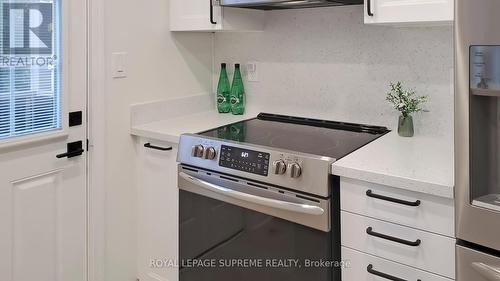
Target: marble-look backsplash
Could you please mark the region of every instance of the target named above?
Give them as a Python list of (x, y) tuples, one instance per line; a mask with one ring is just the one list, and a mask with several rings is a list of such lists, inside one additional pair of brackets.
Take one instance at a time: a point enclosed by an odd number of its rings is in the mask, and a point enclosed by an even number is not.
[[(226, 62), (230, 63), (255, 61), (259, 63), (259, 82), (246, 82), (247, 106), (258, 110), (343, 121), (356, 122), (387, 126), (396, 130), (398, 113), (384, 100), (391, 81), (402, 81), (406, 85), (417, 90), (419, 94), (430, 96), (427, 108), (430, 112), (415, 115), (416, 135), (443, 137), (452, 141), (453, 135), (453, 27), (394, 27), (363, 25), (363, 6), (339, 7), (301, 10), (273, 11), (268, 13), (265, 31), (257, 33), (216, 33), (215, 38), (215, 63)], [(214, 79), (219, 75), (217, 70)]]

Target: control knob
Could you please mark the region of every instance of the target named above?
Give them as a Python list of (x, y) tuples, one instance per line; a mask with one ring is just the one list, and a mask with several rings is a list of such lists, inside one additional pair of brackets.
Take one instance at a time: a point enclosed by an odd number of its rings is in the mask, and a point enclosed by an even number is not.
[(195, 157), (202, 158), (204, 154), (204, 150), (205, 150), (203, 146), (201, 145), (196, 145), (192, 147), (192, 156)]
[(204, 150), (203, 159), (214, 160), (216, 158), (217, 154), (217, 152), (215, 148), (213, 147), (209, 147)]
[(273, 162), (274, 174), (280, 175), (285, 174), (287, 167), (286, 163), (284, 161), (280, 160)]
[(289, 166), (290, 174), (291, 178), (298, 178), (300, 177), (302, 173), (302, 169), (300, 165), (297, 163), (291, 163)]

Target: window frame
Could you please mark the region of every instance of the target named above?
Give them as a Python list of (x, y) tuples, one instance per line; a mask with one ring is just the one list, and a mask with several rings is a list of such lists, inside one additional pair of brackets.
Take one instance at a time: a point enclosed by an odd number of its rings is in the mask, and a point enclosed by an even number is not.
[(58, 2), (53, 16), (59, 17), (58, 28), (59, 32), (54, 35), (58, 37), (53, 41), (60, 42), (52, 47), (60, 50), (53, 52), (58, 54), (61, 61), (59, 64), (59, 79), (57, 80), (59, 91), (60, 127), (24, 135), (14, 136), (0, 139), (0, 149), (9, 148), (21, 145), (24, 145), (51, 140), (69, 137), (68, 116), (68, 108), (70, 91), (69, 82), (69, 74), (67, 70), (69, 69), (69, 59), (70, 55), (69, 48), (69, 32), (70, 28), (69, 24), (68, 12), (70, 8), (69, 6), (71, 1), (65, 0), (53, 0)]

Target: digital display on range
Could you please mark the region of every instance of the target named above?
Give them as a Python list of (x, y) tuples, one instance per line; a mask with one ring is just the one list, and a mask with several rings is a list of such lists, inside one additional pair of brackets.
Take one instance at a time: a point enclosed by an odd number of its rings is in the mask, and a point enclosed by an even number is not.
[(270, 154), (261, 152), (244, 149), (228, 146), (221, 146), (221, 154), (219, 160), (219, 166), (236, 170), (247, 172), (264, 176), (268, 176)]

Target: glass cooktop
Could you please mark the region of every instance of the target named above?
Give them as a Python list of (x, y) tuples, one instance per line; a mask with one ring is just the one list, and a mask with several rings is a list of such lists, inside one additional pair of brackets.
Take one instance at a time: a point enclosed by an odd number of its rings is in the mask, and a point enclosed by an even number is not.
[(200, 133), (200, 135), (221, 139), (234, 141), (311, 154), (339, 159), (367, 144), (389, 132), (387, 128), (383, 127), (304, 118), (272, 114), (262, 113), (256, 118), (220, 127), (215, 129)]

